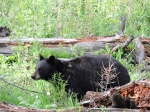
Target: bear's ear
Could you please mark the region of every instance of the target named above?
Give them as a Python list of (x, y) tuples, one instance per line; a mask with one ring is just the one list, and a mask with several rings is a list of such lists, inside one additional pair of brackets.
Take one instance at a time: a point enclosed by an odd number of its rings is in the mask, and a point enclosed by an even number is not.
[(39, 55), (39, 59), (40, 61), (44, 59), (44, 58), (40, 53)]
[(53, 55), (48, 58), (48, 63), (53, 64), (55, 64), (55, 55), (54, 57)]

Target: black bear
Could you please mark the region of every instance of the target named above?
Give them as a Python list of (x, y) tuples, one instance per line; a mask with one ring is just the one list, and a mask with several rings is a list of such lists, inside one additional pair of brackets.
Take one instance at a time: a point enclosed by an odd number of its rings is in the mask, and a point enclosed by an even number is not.
[(34, 73), (31, 77), (36, 80), (41, 79), (45, 80), (47, 81), (52, 79), (54, 73), (60, 73), (64, 81), (67, 81), (66, 88), (66, 92), (71, 91), (78, 94), (77, 95), (77, 96), (79, 99), (86, 94), (87, 91), (99, 91), (106, 90), (109, 88), (117, 86), (121, 86), (129, 82), (130, 82), (130, 77), (126, 68), (119, 62), (113, 58), (109, 57), (111, 56), (101, 55), (92, 55), (82, 56), (72, 60), (64, 61), (57, 58), (54, 57), (56, 56), (51, 56), (48, 58), (44, 58), (41, 54), (40, 56), (40, 60), (37, 65)]

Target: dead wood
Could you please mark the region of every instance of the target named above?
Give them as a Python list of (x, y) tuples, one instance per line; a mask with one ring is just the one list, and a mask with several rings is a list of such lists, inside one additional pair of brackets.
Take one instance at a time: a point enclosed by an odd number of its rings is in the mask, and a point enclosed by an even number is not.
[(141, 109), (145, 109), (150, 110), (150, 82), (149, 80), (145, 80), (143, 81), (132, 82), (120, 87), (113, 88), (107, 91), (103, 92), (96, 92), (88, 91), (84, 97), (82, 101), (81, 103), (80, 101), (80, 105), (83, 105), (85, 107), (101, 107), (101, 105), (103, 105), (107, 107), (110, 107), (112, 104), (112, 97), (115, 92), (119, 93), (123, 98), (127, 98), (132, 100), (136, 102), (137, 108)]
[(144, 44), (145, 52), (146, 56), (149, 57), (150, 57), (150, 44)]
[(56, 111), (63, 112), (96, 112), (94, 111), (98, 112), (102, 112), (106, 111), (107, 112), (107, 111), (112, 112), (124, 112), (122, 111), (128, 112), (132, 112), (130, 111), (135, 112), (141, 112), (140, 110), (134, 109), (129, 109), (113, 108), (83, 108), (85, 107), (77, 108), (73, 108), (61, 110), (53, 109), (48, 110), (47, 108), (47, 110), (45, 109), (29, 108), (20, 106), (13, 105), (7, 102), (2, 102), (0, 105), (0, 112), (58, 112)]
[(7, 47), (6, 44), (0, 43), (0, 48), (3, 47)]
[(126, 20), (126, 15), (125, 15), (121, 17), (121, 24), (120, 31), (120, 35), (124, 35), (125, 26)]
[(1, 80), (10, 85), (20, 89), (25, 91), (32, 92), (36, 93), (43, 94), (43, 93), (32, 90), (25, 89), (19, 86), (7, 81), (8, 80), (3, 79), (7, 76), (9, 75), (5, 75), (1, 77), (0, 76), (0, 80)]
[(36, 109), (34, 108), (30, 108), (19, 106), (14, 105), (7, 102), (2, 102), (0, 105), (0, 112), (56, 112), (56, 110), (52, 109), (54, 110), (37, 109), (36, 107)]
[(134, 53), (135, 56), (135, 60), (138, 64), (142, 63), (145, 57), (145, 53), (144, 46), (142, 43), (141, 37), (134, 39), (135, 46)]
[(120, 40), (122, 36), (118, 35), (114, 35), (116, 36), (107, 37), (109, 36), (101, 37), (99, 38), (98, 41), (108, 43), (114, 43), (119, 40)]
[(123, 43), (114, 47), (111, 51), (111, 53), (114, 52), (120, 48), (124, 49), (126, 47), (131, 43), (134, 38), (132, 35), (130, 38), (129, 38)]
[[(13, 49), (12, 48), (13, 46), (20, 45), (25, 46), (33, 44), (34, 41), (37, 41), (45, 47), (47, 47), (56, 51), (56, 52), (63, 51), (61, 50), (68, 52), (66, 53), (72, 54), (75, 52), (78, 54), (76, 55), (80, 55), (80, 53), (79, 51), (83, 50), (86, 52), (83, 54), (91, 54), (91, 50), (93, 53), (100, 50), (101, 49), (105, 49), (106, 47), (106, 45), (113, 50), (111, 50), (111, 53), (116, 51), (117, 49), (121, 48), (125, 49), (125, 52), (131, 52), (131, 50), (127, 48), (128, 44), (131, 42), (132, 42), (133, 37), (127, 39), (125, 36), (117, 35), (116, 36), (110, 37), (100, 37), (92, 36), (80, 39), (72, 39), (54, 38), (23, 38), (15, 40), (16, 39), (9, 39), (8, 37), (4, 38), (0, 38), (0, 54), (3, 54), (7, 56), (12, 55), (10, 54), (15, 53), (17, 52)], [(140, 63), (143, 59), (145, 56), (144, 61), (146, 61), (146, 67), (140, 71), (149, 70), (150, 68), (148, 65), (150, 65), (150, 39), (148, 38), (143, 38), (141, 39), (142, 45), (143, 47), (137, 47), (137, 49), (135, 53), (137, 55), (135, 59), (138, 59)], [(59, 48), (60, 43), (62, 45), (62, 49)], [(143, 52), (145, 52), (145, 55), (143, 56)], [(141, 51), (141, 52), (138, 52), (138, 50)], [(144, 50), (142, 50), (143, 48), (144, 47)], [(136, 64), (135, 61), (134, 64)], [(139, 45), (138, 43), (137, 45)], [(82, 50), (79, 50), (80, 49)], [(148, 70), (147, 68), (148, 67)]]
[(112, 100), (111, 98), (112, 102), (112, 103), (111, 107), (114, 108), (122, 108), (135, 109), (137, 108), (137, 106), (134, 100), (127, 98), (122, 97), (121, 94), (120, 94), (116, 92), (114, 92), (112, 96)]
[[(16, 52), (16, 51), (11, 49), (13, 48), (9, 46), (5, 46), (4, 44), (0, 44), (0, 54), (3, 54), (7, 56), (11, 55), (11, 54)], [(1, 47), (1, 45), (2, 45), (2, 46)]]
[[(142, 112), (140, 110), (134, 109), (128, 109), (114, 108), (86, 108), (81, 111), (82, 112)], [(145, 110), (144, 112), (146, 112)]]

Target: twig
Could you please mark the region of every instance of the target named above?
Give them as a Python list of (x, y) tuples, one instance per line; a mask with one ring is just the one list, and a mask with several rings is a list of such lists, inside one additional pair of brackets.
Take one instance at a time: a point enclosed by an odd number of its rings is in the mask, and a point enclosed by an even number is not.
[(1, 76), (0, 79), (2, 78), (6, 78), (4, 77), (9, 76), (8, 73), (7, 75)]
[(0, 77), (0, 79), (4, 81), (6, 83), (10, 85), (20, 89), (23, 90), (30, 92), (39, 93), (39, 94), (43, 94), (45, 93), (35, 91), (33, 90), (23, 89), (25, 88), (19, 87), (19, 86), (9, 82), (4, 79), (4, 77), (9, 76), (7, 75)]
[(142, 81), (148, 79), (148, 76), (146, 76), (144, 77), (139, 79), (135, 82)]
[(132, 36), (126, 40), (127, 41), (120, 46), (123, 48), (124, 48), (130, 44), (130, 41), (131, 43), (134, 38), (134, 36)]
[(131, 41), (132, 43), (132, 41), (134, 38), (134, 36), (131, 36), (131, 37), (127, 39), (125, 43), (123, 43), (120, 45), (115, 46), (111, 51), (111, 53), (119, 49), (119, 48), (123, 48), (123, 49), (127, 46), (128, 46)]

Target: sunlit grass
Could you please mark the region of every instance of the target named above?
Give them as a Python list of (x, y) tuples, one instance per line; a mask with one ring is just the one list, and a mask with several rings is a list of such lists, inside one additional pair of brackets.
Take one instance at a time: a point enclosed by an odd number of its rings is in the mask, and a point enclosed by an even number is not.
[(72, 1), (64, 0), (58, 0), (60, 1), (52, 0), (18, 0), (1, 0), (0, 3), (1, 4), (0, 9), (0, 26), (8, 26), (12, 31), (12, 38), (29, 37), (56, 37), (73, 38), (86, 36), (90, 33), (100, 36), (107, 35), (113, 35), (119, 33), (120, 19), (122, 15), (127, 15), (127, 21), (125, 33), (128, 35), (140, 36), (143, 34), (146, 36), (150, 36), (150, 29), (149, 31), (150, 23), (150, 2), (147, 0), (139, 0), (135, 1), (125, 0), (126, 1), (120, 0), (70, 0)]

